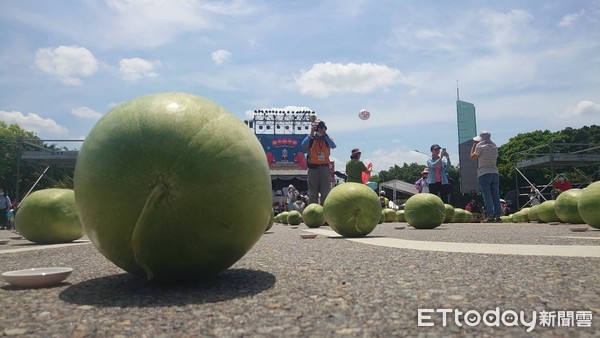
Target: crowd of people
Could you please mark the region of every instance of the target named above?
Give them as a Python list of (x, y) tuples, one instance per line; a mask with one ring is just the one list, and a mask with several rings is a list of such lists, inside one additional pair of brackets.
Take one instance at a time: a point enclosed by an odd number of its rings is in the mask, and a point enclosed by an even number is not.
[[(307, 152), (308, 180), (308, 199), (305, 203), (318, 203), (323, 204), (331, 188), (329, 163), (331, 150), (336, 148), (336, 144), (327, 133), (327, 126), (323, 120), (313, 124), (309, 135), (302, 141), (302, 146)], [(478, 162), (477, 175), (484, 202), (485, 222), (498, 222), (502, 213), (499, 192), (499, 173), (496, 165), (498, 154), (497, 146), (491, 139), (491, 134), (487, 131), (483, 131), (474, 138), (469, 158)], [(419, 193), (428, 193), (436, 195), (445, 203), (449, 203), (449, 196), (453, 188), (448, 175), (448, 169), (451, 165), (450, 157), (447, 151), (438, 144), (433, 144), (430, 148), (431, 154), (419, 180), (415, 183), (415, 187)], [(346, 164), (346, 182), (364, 183), (362, 177), (363, 173), (371, 174), (372, 168), (366, 166), (361, 160), (362, 150), (355, 148), (351, 150), (350, 159)], [(293, 190), (288, 189), (288, 210), (295, 209)], [(383, 206), (387, 205), (384, 191), (380, 198)]]

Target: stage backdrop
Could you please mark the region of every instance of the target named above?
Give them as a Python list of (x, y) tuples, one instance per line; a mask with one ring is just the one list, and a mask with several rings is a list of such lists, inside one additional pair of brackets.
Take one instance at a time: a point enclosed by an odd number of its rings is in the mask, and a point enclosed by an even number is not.
[(273, 170), (279, 169), (284, 170), (305, 169), (307, 168), (305, 155), (302, 149), (301, 142), (307, 135), (272, 135), (258, 134), (257, 137), (264, 149), (266, 154), (269, 167)]

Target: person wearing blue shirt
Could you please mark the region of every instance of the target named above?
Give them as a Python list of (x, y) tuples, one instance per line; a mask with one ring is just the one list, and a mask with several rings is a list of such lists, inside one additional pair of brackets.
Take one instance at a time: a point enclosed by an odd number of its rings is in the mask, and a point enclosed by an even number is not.
[(429, 193), (439, 196), (444, 203), (448, 204), (448, 195), (445, 191), (449, 190), (444, 186), (448, 185), (447, 167), (451, 165), (451, 162), (449, 158), (449, 154), (437, 144), (433, 144), (430, 149), (432, 153), (432, 157), (427, 161), (427, 165), (429, 172), (427, 180), (429, 188)]

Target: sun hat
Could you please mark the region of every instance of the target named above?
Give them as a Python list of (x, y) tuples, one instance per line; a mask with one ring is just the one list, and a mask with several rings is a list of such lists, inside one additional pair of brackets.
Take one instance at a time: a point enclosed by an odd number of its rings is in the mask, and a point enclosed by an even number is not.
[(352, 155), (357, 154), (361, 154), (362, 152), (359, 148), (355, 148), (351, 150), (351, 153)]
[(485, 130), (483, 130), (479, 135), (474, 137), (473, 140), (479, 142), (483, 140), (489, 140), (491, 139), (491, 135), (489, 131)]
[(427, 173), (428, 175), (429, 171), (429, 168), (426, 168), (422, 171), (422, 175), (423, 174)]

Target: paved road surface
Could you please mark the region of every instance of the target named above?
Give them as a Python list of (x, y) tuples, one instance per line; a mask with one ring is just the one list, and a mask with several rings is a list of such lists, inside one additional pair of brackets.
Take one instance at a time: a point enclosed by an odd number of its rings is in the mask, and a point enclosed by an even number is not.
[[(14, 240), (0, 247), (0, 271), (47, 266), (71, 266), (75, 271), (62, 285), (41, 289), (19, 289), (0, 281), (0, 335), (12, 336), (75, 337), (95, 336), (102, 337), (190, 337), (205, 336), (228, 337), (279, 337), (292, 336), (315, 337), (387, 337), (400, 336), (423, 337), (507, 336), (600, 337), (600, 230), (591, 229), (581, 233), (571, 232), (568, 225), (510, 224), (506, 225), (462, 224), (444, 225), (434, 230), (394, 229), (406, 223), (384, 223), (365, 239), (349, 240), (338, 237), (327, 226), (313, 231), (302, 225), (297, 229), (276, 224), (245, 257), (213, 281), (179, 285), (158, 285), (127, 274), (108, 261), (88, 242), (54, 246), (40, 246), (24, 240)], [(310, 232), (319, 234), (316, 239), (301, 239), (299, 235)], [(512, 311), (523, 312), (524, 320), (514, 319)], [(0, 230), (0, 238), (8, 238), (9, 232)], [(549, 326), (542, 326), (545, 321), (553, 323)], [(496, 322), (493, 314), (501, 316)]]

